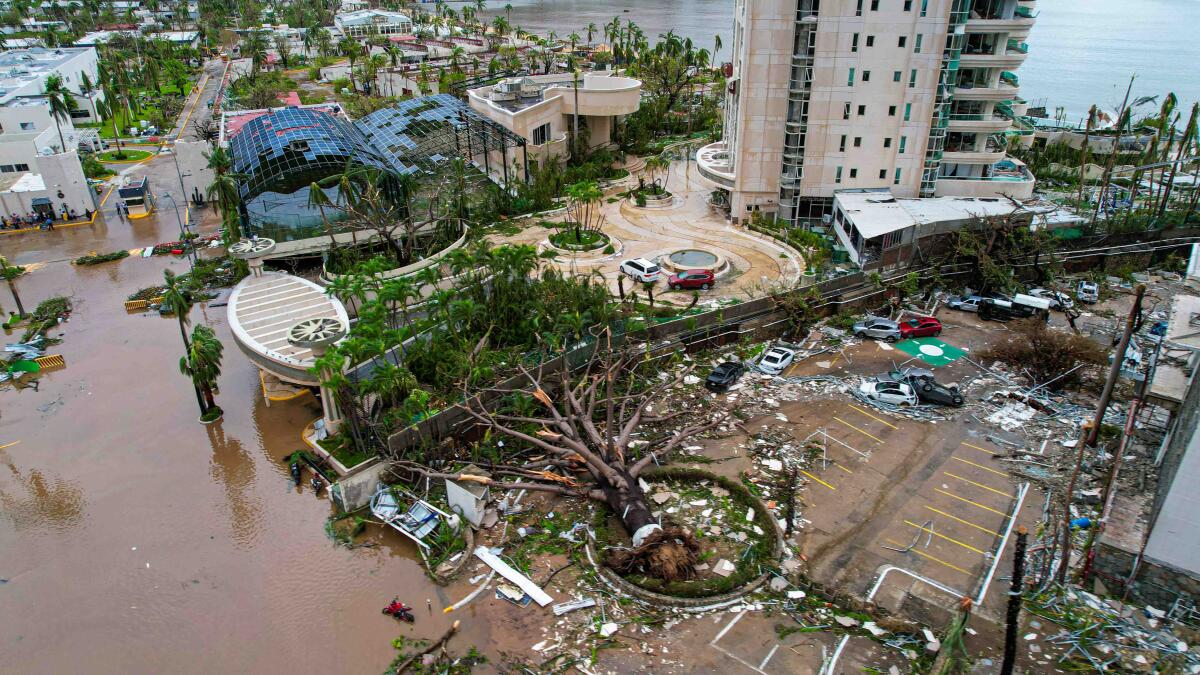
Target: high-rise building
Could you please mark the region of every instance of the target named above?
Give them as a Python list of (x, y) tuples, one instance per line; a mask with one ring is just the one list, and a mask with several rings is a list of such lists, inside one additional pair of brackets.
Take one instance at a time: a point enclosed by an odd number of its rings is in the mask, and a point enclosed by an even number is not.
[(1028, 37), (1036, 13), (1034, 0), (736, 0), (732, 63), (728, 71), (723, 141), (703, 147), (698, 154), (699, 172), (725, 193), (731, 218), (737, 223), (759, 209), (792, 223), (808, 222), (829, 212), (834, 193), (840, 190), (887, 188), (897, 197), (1030, 197), (1035, 180), (1024, 165), (1005, 152), (1015, 143), (1032, 143), (1032, 131), (1019, 127), (1026, 103), (1018, 97), (1016, 70), (1026, 58)]

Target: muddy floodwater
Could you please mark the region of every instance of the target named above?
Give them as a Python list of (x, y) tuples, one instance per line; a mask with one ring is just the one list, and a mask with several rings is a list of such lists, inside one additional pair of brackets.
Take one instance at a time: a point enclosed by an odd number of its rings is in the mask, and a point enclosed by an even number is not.
[[(109, 204), (106, 223), (48, 232), (0, 236), (0, 251), (12, 262), (36, 267), (16, 282), (27, 310), (52, 295), (71, 295), (76, 311), (59, 331), (64, 341), (50, 351), (65, 356), (66, 367), (42, 376), (38, 390), (0, 388), (0, 457), (0, 580), (0, 671), (26, 673), (381, 672), (395, 655), (390, 641), (398, 635), (437, 637), (451, 620), (439, 610), (466, 594), (462, 588), (438, 589), (428, 581), (411, 545), (371, 525), (362, 548), (337, 547), (323, 531), (331, 507), (326, 499), (293, 487), (282, 457), (302, 447), (301, 428), (320, 414), (312, 396), (265, 407), (257, 373), (232, 342), (223, 308), (196, 307), (190, 320), (212, 325), (226, 346), (218, 402), (226, 412), (223, 422), (202, 426), (191, 384), (178, 372), (182, 346), (177, 321), (149, 313), (127, 314), (122, 305), (128, 293), (161, 281), (163, 269), (186, 272), (186, 260), (164, 257), (135, 257), (91, 267), (71, 266), (73, 257), (179, 239), (173, 213), (129, 223), (118, 219)], [(450, 615), (464, 620), (461, 646), (502, 646), (503, 614), (491, 600)], [(379, 611), (396, 594), (418, 610), (416, 625), (398, 624)], [(0, 307), (14, 308), (7, 288), (0, 284)], [(6, 343), (20, 338), (20, 332), (3, 336)]]

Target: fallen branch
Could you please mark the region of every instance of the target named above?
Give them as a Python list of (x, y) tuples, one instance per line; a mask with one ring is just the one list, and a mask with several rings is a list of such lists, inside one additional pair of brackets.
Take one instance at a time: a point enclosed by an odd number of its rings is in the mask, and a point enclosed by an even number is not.
[(425, 649), (413, 655), (395, 670), (396, 673), (402, 673), (412, 666), (416, 661), (424, 656), (440, 649), (455, 635), (460, 625), (460, 621), (456, 620), (443, 636), (438, 640)]

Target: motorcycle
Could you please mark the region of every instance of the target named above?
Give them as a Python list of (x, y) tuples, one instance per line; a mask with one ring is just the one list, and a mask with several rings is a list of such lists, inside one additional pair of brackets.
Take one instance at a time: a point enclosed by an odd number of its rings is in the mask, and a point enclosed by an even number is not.
[(290, 468), (291, 473), (295, 486), (300, 487), (302, 478), (300, 464), (298, 461), (292, 461)]
[(397, 597), (382, 610), (383, 614), (392, 616), (395, 620), (405, 621), (409, 623), (414, 623), (415, 619), (412, 613), (412, 608), (403, 604)]

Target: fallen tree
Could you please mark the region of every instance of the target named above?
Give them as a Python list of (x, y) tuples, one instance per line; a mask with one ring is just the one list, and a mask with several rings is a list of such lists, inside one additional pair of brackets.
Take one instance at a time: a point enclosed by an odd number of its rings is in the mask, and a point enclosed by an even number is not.
[[(591, 499), (606, 503), (631, 535), (633, 547), (610, 556), (607, 564), (624, 573), (637, 572), (669, 581), (691, 578), (698, 545), (688, 531), (660, 523), (652, 513), (638, 479), (643, 470), (666, 457), (687, 440), (716, 427), (727, 418), (727, 413), (710, 417), (693, 410), (681, 410), (663, 415), (652, 414), (653, 404), (685, 379), (693, 368), (686, 368), (646, 388), (638, 365), (645, 361), (645, 353), (634, 350), (615, 351), (611, 346), (611, 336), (606, 334), (596, 345), (604, 344), (604, 353), (595, 355), (577, 378), (565, 366), (558, 371), (554, 387), (544, 386), (542, 375), (521, 369), (530, 386), (523, 393), (537, 402), (531, 412), (489, 412), (477, 394), (465, 394), (461, 408), (480, 425), (545, 454), (521, 465), (497, 467), (491, 472), (500, 479), (440, 472), (416, 462), (400, 460), (393, 465), (428, 477), (483, 482), (504, 489), (530, 489)], [(701, 420), (664, 432), (632, 451), (634, 438), (686, 414), (701, 416)]]

